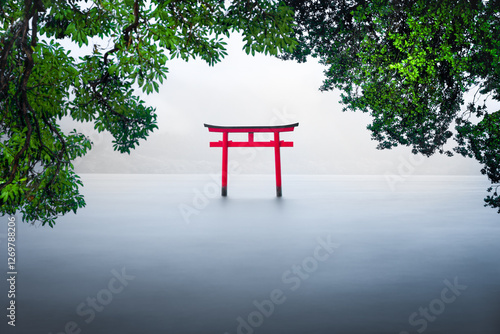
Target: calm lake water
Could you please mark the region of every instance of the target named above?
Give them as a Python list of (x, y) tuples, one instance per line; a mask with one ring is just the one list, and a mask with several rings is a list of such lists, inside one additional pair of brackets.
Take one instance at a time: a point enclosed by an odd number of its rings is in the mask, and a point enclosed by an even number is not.
[[(3, 303), (1, 333), (131, 333), (214, 334), (339, 333), (343, 334), (390, 333), (467, 333), (500, 334), (500, 217), (495, 210), (482, 207), (488, 183), (484, 177), (448, 176), (412, 176), (395, 180), (380, 176), (283, 176), (283, 198), (276, 199), (273, 175), (236, 175), (229, 179), (228, 198), (220, 198), (219, 177), (194, 175), (93, 175), (82, 175), (87, 206), (76, 214), (60, 218), (54, 228), (33, 226), (17, 221), (16, 327), (7, 326), (7, 283), (5, 279), (0, 286)], [(6, 217), (2, 217), (0, 239), (2, 267), (6, 274)]]

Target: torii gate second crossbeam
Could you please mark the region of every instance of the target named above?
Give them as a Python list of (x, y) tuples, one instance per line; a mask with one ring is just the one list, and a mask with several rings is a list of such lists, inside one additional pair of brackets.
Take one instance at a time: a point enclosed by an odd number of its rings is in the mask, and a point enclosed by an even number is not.
[[(280, 152), (280, 147), (293, 147), (293, 142), (280, 141), (279, 134), (281, 132), (288, 132), (293, 131), (295, 127), (297, 127), (299, 123), (292, 124), (275, 126), (218, 126), (206, 124), (203, 125), (209, 129), (209, 132), (221, 132), (223, 135), (222, 141), (210, 142), (210, 147), (222, 147), (222, 184), (221, 195), (225, 197), (227, 193), (228, 147), (274, 147), (275, 151), (276, 186), (277, 197), (282, 197), (281, 171)], [(274, 140), (268, 141), (254, 141), (254, 132), (270, 132), (274, 134)], [(230, 141), (229, 138), (229, 133), (248, 133), (248, 141), (244, 142)]]

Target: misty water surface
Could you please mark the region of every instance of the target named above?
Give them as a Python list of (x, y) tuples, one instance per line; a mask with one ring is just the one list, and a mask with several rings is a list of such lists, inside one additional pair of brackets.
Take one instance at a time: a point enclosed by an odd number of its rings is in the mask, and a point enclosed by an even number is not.
[[(83, 176), (87, 206), (75, 215), (62, 216), (54, 229), (18, 223), (17, 258), (17, 327), (10, 328), (3, 314), (2, 333), (169, 333), (180, 334), (203, 333), (225, 334), (244, 333), (320, 333), (468, 333), (499, 334), (500, 328), (500, 219), (494, 210), (482, 206), (488, 184), (483, 177), (439, 176), (411, 176), (391, 186), (384, 176), (283, 176), (283, 199), (275, 198), (273, 175), (235, 175), (229, 181), (229, 198), (220, 198), (217, 177), (186, 175), (87, 175)], [(7, 286), (5, 280), (0, 287), (5, 301)], [(5, 249), (5, 231), (1, 231), (0, 240)], [(3, 250), (1, 261), (6, 264), (6, 255)]]

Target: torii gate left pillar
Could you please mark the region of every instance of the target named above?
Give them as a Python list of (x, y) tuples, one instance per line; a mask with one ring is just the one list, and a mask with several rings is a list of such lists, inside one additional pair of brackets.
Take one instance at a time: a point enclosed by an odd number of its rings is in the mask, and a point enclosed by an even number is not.
[[(280, 132), (288, 132), (293, 131), (295, 127), (297, 127), (299, 123), (292, 124), (275, 126), (216, 126), (207, 124), (203, 124), (209, 129), (210, 132), (221, 132), (223, 135), (222, 141), (210, 142), (210, 147), (222, 147), (222, 184), (221, 195), (225, 197), (227, 194), (228, 158), (228, 147), (274, 147), (275, 155), (276, 190), (277, 197), (282, 197), (281, 167), (280, 154), (280, 147), (293, 147), (293, 142), (281, 141), (279, 137)], [(270, 132), (274, 134), (274, 140), (263, 142), (258, 142), (254, 141), (254, 132)], [(229, 132), (236, 133), (248, 133), (248, 141), (244, 142), (229, 141)]]

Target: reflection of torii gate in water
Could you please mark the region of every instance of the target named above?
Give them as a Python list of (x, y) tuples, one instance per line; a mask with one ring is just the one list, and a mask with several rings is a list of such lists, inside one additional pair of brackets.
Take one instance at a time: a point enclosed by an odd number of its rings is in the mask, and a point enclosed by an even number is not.
[[(209, 129), (209, 132), (221, 132), (223, 135), (222, 141), (210, 142), (210, 147), (222, 147), (222, 187), (221, 196), (227, 196), (228, 147), (274, 147), (275, 151), (276, 186), (277, 197), (282, 197), (281, 174), (280, 147), (293, 147), (293, 142), (280, 141), (279, 136), (279, 132), (288, 132), (293, 131), (295, 127), (297, 127), (299, 123), (295, 123), (293, 124), (274, 126), (216, 126), (207, 124), (203, 124)], [(261, 142), (254, 141), (254, 132), (270, 132), (274, 133), (274, 140)], [(230, 131), (232, 133), (248, 133), (248, 141), (243, 142), (231, 141), (228, 139)]]

